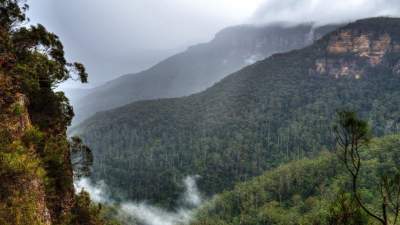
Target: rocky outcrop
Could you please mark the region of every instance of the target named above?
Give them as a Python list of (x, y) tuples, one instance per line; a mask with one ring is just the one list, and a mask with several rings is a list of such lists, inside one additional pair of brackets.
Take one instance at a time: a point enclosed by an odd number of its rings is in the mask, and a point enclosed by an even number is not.
[[(365, 32), (352, 29), (340, 30), (336, 34), (330, 35), (329, 39), (327, 42), (326, 53), (325, 57), (320, 58), (315, 61), (315, 65), (311, 72), (313, 74), (326, 74), (338, 78), (342, 76), (350, 76), (358, 79), (362, 77), (365, 67), (374, 67), (382, 63), (386, 54), (389, 53), (400, 53), (400, 44), (394, 42), (389, 34), (385, 33), (377, 34), (373, 32)], [(400, 73), (400, 66), (395, 66), (393, 70), (396, 73)]]
[(368, 61), (371, 65), (375, 65), (379, 64), (382, 60), (384, 55), (390, 50), (391, 44), (391, 37), (387, 34), (383, 34), (376, 38), (373, 34), (355, 34), (350, 31), (343, 31), (338, 34), (333, 36), (332, 36), (329, 44), (327, 48), (329, 54), (333, 54), (336, 55), (350, 53), (357, 55), (360, 57), (368, 59)]
[[(11, 139), (15, 142), (19, 141), (28, 130), (32, 129), (32, 126), (28, 111), (28, 100), (26, 96), (18, 92), (11, 78), (4, 75), (0, 74), (0, 117), (2, 122), (0, 124), (0, 130), (5, 131), (9, 134)], [(8, 184), (3, 184), (2, 188), (7, 187), (11, 190), (1, 190), (10, 194), (11, 195), (6, 197), (9, 199), (20, 199), (21, 204), (25, 204), (24, 199), (30, 199), (34, 210), (33, 215), (35, 215), (36, 221), (31, 222), (39, 222), (44, 225), (51, 225), (52, 222), (50, 212), (47, 206), (44, 180), (38, 176), (28, 176), (20, 175), (22, 176), (13, 177), (12, 182), (8, 182)], [(30, 155), (33, 159), (37, 157), (36, 149), (30, 148), (26, 154)], [(2, 199), (1, 201), (5, 202), (8, 200)]]

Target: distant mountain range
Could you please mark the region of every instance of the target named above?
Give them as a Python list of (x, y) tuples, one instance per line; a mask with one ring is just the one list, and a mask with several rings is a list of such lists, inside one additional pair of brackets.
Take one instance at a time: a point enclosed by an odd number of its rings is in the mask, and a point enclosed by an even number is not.
[(211, 42), (190, 47), (185, 51), (168, 58), (147, 70), (134, 74), (126, 75), (93, 89), (88, 93), (72, 99), (76, 115), (74, 121), (75, 125), (99, 111), (107, 110), (141, 100), (177, 97), (185, 96), (202, 91), (209, 87), (229, 74), (265, 58), (275, 53), (301, 48), (313, 43), (314, 40), (318, 39), (328, 32), (338, 27), (333, 25), (315, 28), (310, 24), (306, 24), (290, 27), (279, 24), (266, 26), (256, 26), (246, 25), (227, 28), (218, 33)]
[[(384, 18), (374, 18), (355, 22), (331, 32), (309, 47), (271, 56), (230, 75), (207, 90), (187, 97), (137, 102), (109, 111), (98, 113), (71, 131), (81, 135), (95, 153), (94, 178), (105, 180), (115, 193), (122, 193), (133, 199), (145, 199), (159, 203), (170, 204), (182, 190), (178, 182), (186, 175), (198, 174), (202, 177), (199, 181), (200, 188), (211, 195), (231, 188), (236, 182), (244, 181), (286, 161), (314, 155), (322, 149), (331, 147), (333, 143), (331, 128), (336, 110), (345, 108), (354, 110), (369, 121), (377, 136), (399, 131), (400, 79), (400, 19)], [(197, 66), (204, 65), (189, 56), (189, 52), (195, 52), (205, 48), (197, 46), (187, 52), (169, 59), (148, 71), (152, 71), (176, 59), (187, 60), (186, 68), (203, 71), (208, 68)], [(231, 43), (228, 34), (237, 30), (255, 30), (246, 26), (225, 30), (212, 43)], [(307, 26), (294, 28), (293, 32), (307, 33)], [(290, 42), (273, 35), (285, 46)], [(159, 84), (159, 88), (172, 83), (160, 78), (164, 82)], [(122, 88), (126, 82), (121, 82), (130, 76), (119, 79)], [(287, 30), (275, 27), (267, 29)], [(154, 87), (149, 92), (160, 90)], [(189, 64), (191, 58), (195, 64)], [(184, 86), (180, 93), (185, 93)], [(186, 80), (180, 84), (190, 82)]]

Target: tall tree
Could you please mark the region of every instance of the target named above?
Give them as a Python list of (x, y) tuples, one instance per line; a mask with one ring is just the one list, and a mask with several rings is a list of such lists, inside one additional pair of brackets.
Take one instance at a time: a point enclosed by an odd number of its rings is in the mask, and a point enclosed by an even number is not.
[(334, 128), (335, 136), (336, 134), (337, 153), (351, 177), (352, 185), (352, 192), (357, 203), (367, 214), (378, 221), (383, 225), (397, 224), (400, 211), (400, 178), (399, 174), (391, 174), (385, 173), (381, 174), (377, 182), (380, 195), (381, 205), (381, 209), (379, 210), (369, 208), (363, 201), (360, 193), (359, 180), (360, 172), (362, 165), (362, 159), (360, 153), (365, 145), (367, 145), (371, 137), (369, 127), (367, 122), (358, 118), (355, 112), (347, 111), (342, 111), (338, 113), (338, 119), (337, 124)]

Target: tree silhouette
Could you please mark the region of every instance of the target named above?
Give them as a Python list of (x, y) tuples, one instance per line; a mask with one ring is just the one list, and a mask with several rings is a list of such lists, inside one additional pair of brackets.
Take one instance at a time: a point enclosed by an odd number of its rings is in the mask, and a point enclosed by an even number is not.
[(383, 173), (379, 178), (378, 185), (381, 201), (381, 208), (379, 213), (375, 210), (368, 208), (367, 206), (362, 200), (359, 188), (359, 181), (360, 170), (362, 166), (362, 159), (360, 155), (360, 152), (365, 145), (367, 145), (371, 137), (368, 123), (358, 118), (355, 112), (347, 111), (338, 112), (338, 118), (337, 125), (334, 126), (334, 131), (336, 138), (337, 147), (336, 150), (338, 156), (345, 166), (351, 177), (352, 183), (352, 192), (357, 203), (369, 216), (375, 219), (384, 225), (397, 224), (400, 210), (400, 179), (399, 174), (394, 174)]

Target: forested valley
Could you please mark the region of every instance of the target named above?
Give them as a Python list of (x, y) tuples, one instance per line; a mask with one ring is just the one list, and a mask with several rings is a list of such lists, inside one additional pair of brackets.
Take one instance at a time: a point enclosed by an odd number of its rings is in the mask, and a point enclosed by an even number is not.
[[(400, 82), (398, 66), (400, 57), (399, 38), (399, 20), (394, 18), (373, 18), (355, 22), (341, 28), (325, 36), (314, 44), (303, 49), (275, 55), (232, 74), (204, 92), (187, 97), (138, 102), (120, 108), (96, 114), (71, 132), (81, 135), (83, 139), (94, 151), (94, 179), (102, 179), (111, 186), (111, 191), (132, 199), (148, 201), (174, 208), (176, 201), (183, 188), (179, 183), (186, 175), (200, 174), (199, 187), (209, 196), (230, 189), (238, 182), (245, 181), (285, 162), (315, 156), (323, 149), (331, 149), (334, 145), (334, 139), (332, 135), (332, 122), (338, 110), (349, 109), (357, 112), (371, 124), (374, 135), (381, 136), (399, 132), (399, 95), (398, 86)], [(364, 49), (365, 41), (371, 44)]]

